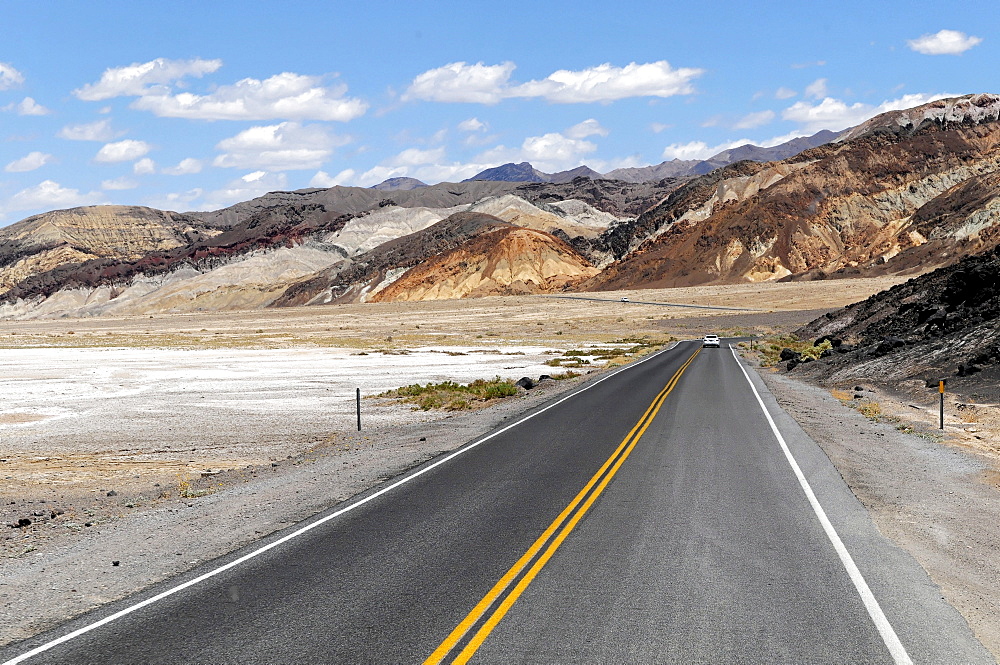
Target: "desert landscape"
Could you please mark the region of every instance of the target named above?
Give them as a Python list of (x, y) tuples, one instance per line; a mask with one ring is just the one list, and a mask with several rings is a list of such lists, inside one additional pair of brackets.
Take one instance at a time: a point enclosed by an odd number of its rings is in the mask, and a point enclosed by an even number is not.
[[(867, 279), (732, 285), (558, 296), (516, 296), (209, 313), (3, 322), (0, 329), (3, 351), (0, 473), (3, 477), (0, 576), (4, 642), (23, 638), (59, 620), (125, 595), (306, 518), (438, 454), (471, 441), (512, 416), (673, 340), (697, 338), (708, 332), (757, 339), (754, 353), (743, 343), (743, 353), (756, 362), (768, 362), (756, 353), (765, 339), (777, 339), (837, 307), (848, 305), (904, 281), (899, 276)], [(825, 448), (889, 536), (916, 554), (995, 653), (1000, 637), (994, 629), (1000, 578), (992, 560), (1000, 483), (996, 408), (950, 404), (947, 430), (937, 434), (932, 393), (919, 405), (874, 382), (825, 390), (811, 387), (782, 372), (767, 379), (780, 401)], [(563, 375), (507, 398), (472, 403), (471, 408), (422, 410), (383, 393), (408, 384), (527, 377), (536, 382), (543, 375)], [(602, 360), (585, 352), (611, 346), (636, 353)], [(928, 453), (950, 461), (940, 467), (912, 469)], [(355, 389), (362, 388), (362, 431), (356, 429)], [(921, 505), (919, 519), (900, 519), (900, 510)], [(866, 418), (861, 403), (879, 405), (879, 417)], [(894, 462), (873, 464), (875, 449)], [(957, 510), (975, 494), (976, 510)], [(962, 537), (941, 539), (942, 528)], [(886, 449), (887, 431), (898, 448)], [(900, 492), (916, 495), (901, 504)]]

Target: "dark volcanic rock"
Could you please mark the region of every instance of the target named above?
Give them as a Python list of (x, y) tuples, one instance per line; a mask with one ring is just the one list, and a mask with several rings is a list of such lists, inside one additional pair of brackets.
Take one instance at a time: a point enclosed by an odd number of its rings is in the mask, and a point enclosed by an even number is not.
[(849, 341), (837, 349), (839, 353), (828, 359), (825, 375), (895, 381), (930, 376), (956, 376), (965, 379), (967, 392), (978, 391), (982, 394), (1000, 394), (995, 375), (1000, 371), (1000, 348), (996, 337), (1000, 321), (1000, 247), (983, 254), (967, 257), (957, 263), (920, 276), (817, 319), (795, 333), (801, 337), (824, 339), (834, 337)]

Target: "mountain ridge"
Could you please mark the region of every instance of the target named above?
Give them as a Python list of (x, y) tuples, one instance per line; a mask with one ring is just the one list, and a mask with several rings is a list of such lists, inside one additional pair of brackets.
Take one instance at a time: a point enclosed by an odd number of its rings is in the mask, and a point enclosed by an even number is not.
[[(523, 288), (600, 290), (771, 280), (820, 279), (889, 274), (918, 274), (1000, 246), (1000, 96), (971, 95), (884, 114), (863, 123), (865, 131), (847, 130), (835, 140), (797, 152), (808, 141), (784, 147), (792, 156), (776, 161), (740, 160), (703, 174), (641, 182), (590, 178), (583, 168), (565, 172), (566, 182), (469, 181), (395, 190), (349, 187), (275, 192), (213, 212), (177, 213), (132, 207), (90, 207), (37, 215), (0, 233), (0, 313), (4, 317), (95, 315), (110, 312), (277, 306), (358, 299), (392, 284), (421, 263), (459, 274), (445, 255), (466, 256), (465, 263), (492, 267), (480, 238), (461, 224), (437, 226), (460, 213), (521, 230), (496, 234), (535, 257), (554, 256), (567, 272), (566, 280), (534, 277)], [(408, 293), (430, 293), (433, 276), (412, 274)], [(466, 287), (477, 278), (465, 275), (450, 292), (461, 297), (486, 292)], [(760, 156), (754, 147), (727, 150), (724, 159)], [(489, 293), (522, 288), (492, 278)], [(125, 233), (113, 248), (100, 245)], [(522, 265), (522, 274), (544, 275)]]

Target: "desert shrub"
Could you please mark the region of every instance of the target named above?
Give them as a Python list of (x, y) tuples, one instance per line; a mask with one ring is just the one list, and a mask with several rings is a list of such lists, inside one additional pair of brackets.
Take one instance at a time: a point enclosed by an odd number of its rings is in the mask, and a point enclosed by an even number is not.
[(437, 409), (460, 410), (470, 408), (475, 401), (482, 402), (517, 395), (518, 389), (513, 381), (498, 376), (493, 379), (478, 379), (464, 385), (453, 381), (446, 381), (438, 383), (414, 384), (384, 392), (379, 396), (398, 398), (405, 402), (414, 404), (416, 409), (425, 410)]

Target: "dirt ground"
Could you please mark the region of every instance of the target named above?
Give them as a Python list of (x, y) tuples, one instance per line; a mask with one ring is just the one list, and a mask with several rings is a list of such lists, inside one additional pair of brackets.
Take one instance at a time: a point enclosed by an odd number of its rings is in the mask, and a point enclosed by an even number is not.
[[(793, 330), (826, 310), (860, 300), (901, 280), (885, 278), (590, 294), (599, 300), (529, 297), (115, 318), (0, 322), (0, 352), (8, 368), (0, 379), (0, 517), (0, 644), (24, 638), (56, 622), (132, 592), (310, 516), (446, 450), (454, 449), (525, 409), (587, 380), (588, 375), (551, 384), (472, 412), (420, 412), (374, 395), (385, 389), (418, 382), (556, 373), (542, 362), (566, 351), (642, 337), (659, 341), (699, 337), (705, 333), (762, 335)], [(884, 532), (916, 555), (994, 653), (999, 653), (1000, 577), (996, 573), (998, 507), (997, 421), (990, 407), (962, 407), (942, 438), (900, 423), (926, 421), (931, 405), (896, 404), (887, 394), (864, 393), (863, 401), (881, 403), (883, 422), (865, 419), (851, 394), (789, 389), (778, 374), (767, 379), (783, 404), (825, 448)], [(930, 471), (897, 473), (896, 451), (886, 452), (888, 464), (846, 451), (852, 443), (886, 442), (886, 427), (899, 435), (901, 449), (946, 450), (974, 460), (975, 473), (936, 473), (935, 464), (922, 463)], [(356, 432), (350, 386), (366, 380), (364, 432)], [(983, 513), (955, 523), (950, 508), (955, 497), (975, 498)], [(955, 538), (940, 539), (940, 522), (946, 521)], [(970, 554), (950, 546), (960, 535)], [(857, 427), (844, 428), (845, 418), (861, 419)], [(897, 410), (899, 422), (884, 421)]]

